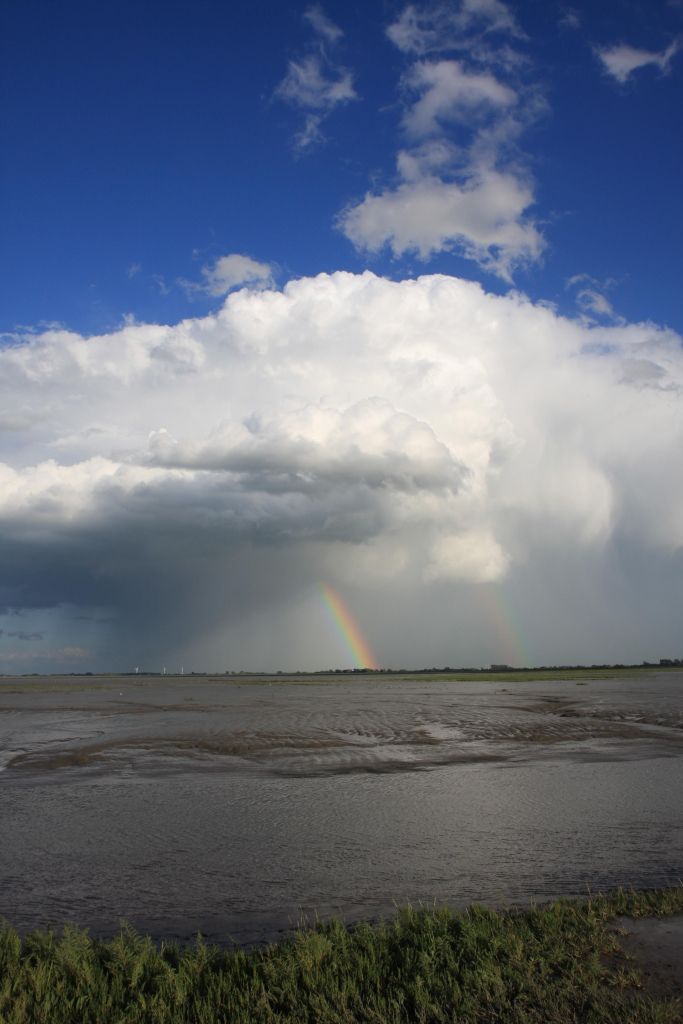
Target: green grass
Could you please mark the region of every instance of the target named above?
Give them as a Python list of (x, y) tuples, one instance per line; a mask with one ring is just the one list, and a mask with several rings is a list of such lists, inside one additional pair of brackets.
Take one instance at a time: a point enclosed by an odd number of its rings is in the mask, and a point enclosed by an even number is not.
[[(603, 669), (536, 669), (530, 670), (520, 669), (509, 672), (491, 672), (469, 673), (463, 670), (456, 673), (442, 673), (438, 675), (423, 675), (407, 674), (397, 678), (401, 681), (414, 682), (473, 682), (477, 681), (494, 683), (521, 682), (548, 682), (581, 680), (592, 681), (610, 680), (622, 678), (633, 680), (642, 675), (648, 676), (661, 675), (675, 670), (666, 667), (646, 668), (637, 666), (630, 669), (625, 668)], [(391, 677), (387, 676), (382, 679), (391, 682)]]
[(312, 1024), (427, 1022), (528, 1022), (554, 1024), (581, 1022), (656, 1024), (682, 1021), (680, 1005), (645, 995), (638, 974), (621, 952), (605, 924), (617, 914), (658, 915), (683, 912), (683, 888), (635, 894), (621, 891), (583, 901), (566, 899), (521, 911), (473, 906), (463, 913), (447, 909), (403, 908), (392, 921), (373, 927), (363, 922), (350, 929), (336, 919), (297, 930), (287, 939), (262, 951), (222, 953), (200, 942), (182, 951), (173, 945), (160, 948), (126, 928), (109, 944), (90, 938), (86, 932), (70, 927), (60, 939), (52, 931), (36, 932), (23, 940), (7, 925), (0, 932), (0, 1021), (4, 1024), (115, 1024), (142, 1022), (212, 1024), (219, 1022), (306, 1022)]

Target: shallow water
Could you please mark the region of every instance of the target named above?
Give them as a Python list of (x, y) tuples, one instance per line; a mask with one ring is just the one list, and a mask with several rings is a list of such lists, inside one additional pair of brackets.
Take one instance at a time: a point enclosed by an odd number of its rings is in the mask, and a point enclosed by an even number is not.
[(198, 930), (216, 941), (273, 938), (304, 910), (326, 914), (338, 908), (350, 919), (391, 912), (393, 900), (467, 902), (472, 899), (521, 901), (620, 885), (640, 887), (673, 883), (683, 874), (683, 673), (639, 674), (634, 678), (506, 683), (374, 676), (298, 682), (124, 679), (0, 681), (0, 814), (4, 832), (0, 858), (0, 913), (22, 929), (72, 920), (108, 935), (122, 917), (157, 938), (187, 938)]

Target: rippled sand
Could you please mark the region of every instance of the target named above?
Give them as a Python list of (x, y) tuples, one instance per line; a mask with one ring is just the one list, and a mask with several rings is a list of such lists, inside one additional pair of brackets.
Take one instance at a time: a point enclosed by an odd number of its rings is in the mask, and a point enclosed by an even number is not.
[(384, 678), (273, 683), (267, 677), (240, 684), (220, 678), (198, 682), (117, 680), (93, 683), (49, 681), (0, 684), (0, 739), (2, 767), (11, 774), (75, 773), (80, 777), (126, 772), (153, 774), (183, 771), (263, 772), (288, 775), (314, 775), (364, 771), (403, 771), (482, 761), (516, 761), (542, 758), (615, 759), (679, 754), (683, 749), (682, 683), (679, 673), (624, 680), (597, 680), (578, 688), (576, 682), (497, 683), (486, 680), (472, 682)]

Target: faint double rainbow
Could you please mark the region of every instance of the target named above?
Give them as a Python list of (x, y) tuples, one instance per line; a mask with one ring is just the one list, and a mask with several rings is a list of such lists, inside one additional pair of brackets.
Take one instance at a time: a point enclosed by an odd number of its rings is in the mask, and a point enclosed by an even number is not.
[(500, 587), (495, 584), (483, 584), (479, 590), (482, 606), (485, 614), (498, 637), (498, 642), (501, 646), (505, 662), (516, 667), (525, 667), (533, 665), (533, 661), (530, 655), (527, 640), (520, 626), (511, 601)]
[[(500, 588), (494, 585), (486, 584), (478, 589), (484, 614), (494, 631), (506, 662), (517, 667), (532, 665), (526, 640), (516, 618), (511, 602)], [(356, 668), (379, 669), (378, 664), (351, 613), (339, 594), (327, 585), (319, 584), (317, 588), (326, 611), (344, 644)]]
[(318, 589), (324, 606), (330, 619), (337, 630), (353, 661), (356, 668), (378, 669), (379, 667), (365, 639), (347, 607), (340, 596), (327, 585), (319, 584)]

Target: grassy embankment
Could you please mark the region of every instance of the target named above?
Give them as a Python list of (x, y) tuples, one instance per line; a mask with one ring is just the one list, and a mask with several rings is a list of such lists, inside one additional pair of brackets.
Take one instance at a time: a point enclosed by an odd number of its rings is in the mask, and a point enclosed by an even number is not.
[(316, 1022), (491, 1022), (567, 1024), (577, 1022), (664, 1024), (683, 1020), (679, 1003), (654, 999), (641, 990), (641, 978), (621, 952), (606, 925), (616, 914), (655, 915), (683, 912), (683, 888), (639, 894), (619, 892), (586, 900), (565, 900), (520, 911), (494, 911), (477, 905), (462, 913), (444, 909), (402, 909), (393, 921), (373, 928), (364, 922), (350, 929), (335, 920), (295, 932), (286, 940), (263, 951), (221, 953), (200, 943), (183, 951), (172, 945), (157, 950), (152, 943), (125, 930), (109, 944), (90, 939), (85, 933), (72, 928), (60, 939), (50, 932), (35, 933), (22, 941), (9, 926), (0, 931), (0, 1021), (4, 1024), (43, 1022), (47, 1024), (132, 1024), (138, 1022), (213, 1024), (217, 1022)]

